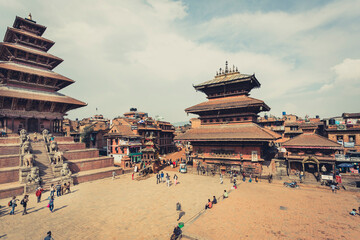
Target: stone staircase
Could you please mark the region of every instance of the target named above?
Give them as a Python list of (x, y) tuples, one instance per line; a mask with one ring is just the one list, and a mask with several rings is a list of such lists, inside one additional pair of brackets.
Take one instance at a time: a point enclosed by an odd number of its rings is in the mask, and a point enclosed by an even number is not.
[(42, 140), (37, 142), (33, 142), (32, 145), (33, 153), (35, 156), (34, 166), (40, 167), (39, 168), (39, 173), (40, 177), (42, 180), (42, 187), (45, 189), (49, 189), (51, 184), (51, 180), (55, 179), (54, 178), (54, 175), (49, 161), (48, 156), (46, 149), (45, 144)]

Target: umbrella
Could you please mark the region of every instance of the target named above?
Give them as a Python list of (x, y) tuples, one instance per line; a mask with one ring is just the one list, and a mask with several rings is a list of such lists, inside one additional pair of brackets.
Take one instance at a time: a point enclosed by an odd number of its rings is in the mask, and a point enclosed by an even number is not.
[(348, 168), (355, 166), (353, 164), (347, 163), (342, 163), (336, 166), (341, 167), (350, 167)]

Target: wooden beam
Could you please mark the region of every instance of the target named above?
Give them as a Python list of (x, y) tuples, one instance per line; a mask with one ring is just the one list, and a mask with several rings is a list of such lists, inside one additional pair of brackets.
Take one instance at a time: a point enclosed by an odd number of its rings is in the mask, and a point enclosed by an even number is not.
[(50, 112), (54, 112), (54, 110), (56, 105), (57, 104), (53, 102), (51, 103)]
[(32, 100), (30, 99), (28, 99), (26, 105), (25, 109), (27, 110), (25, 111), (30, 111), (31, 106), (32, 104)]
[(62, 108), (62, 111), (60, 112), (64, 113), (66, 110), (68, 106), (68, 104), (64, 104)]
[(13, 109), (14, 111), (17, 104), (18, 99), (16, 98), (12, 98), (12, 102), (11, 107), (12, 111)]
[(40, 101), (39, 104), (39, 111), (42, 112), (43, 112), (44, 107), (45, 103), (44, 101)]

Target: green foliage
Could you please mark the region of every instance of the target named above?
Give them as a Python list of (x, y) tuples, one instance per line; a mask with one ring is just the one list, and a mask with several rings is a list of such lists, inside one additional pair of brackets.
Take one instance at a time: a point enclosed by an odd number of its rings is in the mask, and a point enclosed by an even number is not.
[(85, 143), (88, 148), (90, 146), (91, 136), (92, 131), (93, 133), (93, 128), (92, 126), (88, 126), (84, 128), (82, 133), (81, 134), (81, 138), (83, 143)]

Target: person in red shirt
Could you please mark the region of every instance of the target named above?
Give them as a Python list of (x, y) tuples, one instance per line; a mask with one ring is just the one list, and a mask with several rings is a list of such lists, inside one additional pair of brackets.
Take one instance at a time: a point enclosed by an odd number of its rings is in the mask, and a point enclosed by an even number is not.
[(210, 199), (208, 199), (208, 202), (205, 206), (205, 211), (207, 209), (211, 209), (212, 207), (212, 201), (211, 203)]
[(35, 194), (37, 198), (37, 203), (41, 202), (41, 197), (42, 193), (44, 190), (44, 188), (43, 190), (40, 186), (36, 191)]

